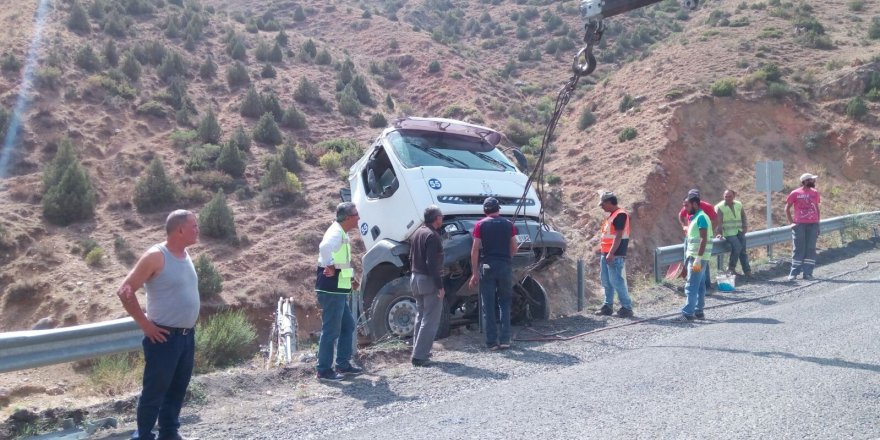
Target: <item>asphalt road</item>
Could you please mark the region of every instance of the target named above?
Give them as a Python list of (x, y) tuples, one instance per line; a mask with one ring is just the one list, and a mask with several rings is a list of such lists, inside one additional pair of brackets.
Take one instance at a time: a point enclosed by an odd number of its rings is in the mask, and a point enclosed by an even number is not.
[(880, 319), (880, 264), (874, 264), (857, 276), (822, 282), (812, 287), (809, 293), (708, 324), (681, 324), (683, 328), (645, 346), (549, 372), (499, 382), (491, 388), (396, 414), (371, 426), (352, 429), (343, 435), (347, 438), (419, 439), (423, 438), (536, 439), (634, 438), (865, 439), (880, 438)]

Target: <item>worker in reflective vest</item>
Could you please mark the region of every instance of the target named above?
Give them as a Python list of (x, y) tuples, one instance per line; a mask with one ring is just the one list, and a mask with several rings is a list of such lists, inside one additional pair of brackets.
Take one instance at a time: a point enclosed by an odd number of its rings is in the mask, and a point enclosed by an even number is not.
[(724, 200), (715, 205), (715, 210), (717, 214), (718, 218), (716, 229), (717, 238), (724, 238), (729, 244), (731, 248), (729, 258), (727, 271), (732, 274), (735, 273), (735, 268), (738, 260), (740, 262), (744, 275), (749, 277), (751, 272), (746, 245), (745, 233), (747, 232), (747, 222), (745, 213), (741, 201), (735, 200), (736, 192), (728, 188), (724, 193)]
[(686, 251), (687, 280), (685, 289), (687, 297), (687, 301), (680, 315), (672, 321), (689, 322), (695, 319), (705, 319), (704, 306), (706, 291), (705, 281), (707, 260), (712, 254), (712, 223), (707, 214), (702, 211), (699, 196), (690, 191), (685, 201), (688, 214), (692, 216), (688, 229), (685, 247)]
[[(343, 379), (345, 375), (358, 375), (364, 371), (351, 363), (355, 323), (349, 304), (350, 293), (359, 287), (358, 281), (354, 279), (354, 272), (351, 263), (351, 249), (346, 231), (357, 228), (359, 217), (356, 206), (350, 202), (339, 203), (336, 212), (336, 221), (327, 229), (319, 246), (318, 264), (315, 288), (322, 313), (322, 332), (320, 336), (317, 365), (317, 378), (321, 380), (338, 381)], [(332, 368), (335, 347), (336, 369)]]
[(613, 314), (614, 295), (616, 290), (621, 307), (616, 313), (621, 317), (633, 317), (632, 302), (628, 292), (625, 269), (625, 258), (629, 242), (630, 228), (630, 219), (628, 214), (619, 207), (616, 195), (611, 192), (605, 192), (600, 195), (599, 206), (610, 215), (603, 222), (601, 227), (600, 250), (600, 278), (604, 289), (605, 297), (604, 303), (600, 310), (595, 313), (599, 315), (609, 315)]

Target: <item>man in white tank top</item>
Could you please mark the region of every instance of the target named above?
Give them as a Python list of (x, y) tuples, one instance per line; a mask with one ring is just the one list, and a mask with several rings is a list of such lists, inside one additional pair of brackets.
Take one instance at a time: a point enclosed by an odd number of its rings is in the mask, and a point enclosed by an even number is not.
[[(181, 439), (178, 431), (180, 424), (179, 415), (193, 370), (195, 341), (194, 330), (198, 316), (200, 304), (197, 274), (186, 248), (198, 242), (199, 230), (197, 219), (191, 211), (177, 210), (168, 215), (165, 226), (167, 237), (166, 241), (153, 246), (146, 251), (127, 276), (117, 293), (126, 311), (142, 329), (144, 333), (143, 345), (145, 361), (142, 393), (138, 401), (137, 416), (137, 430), (133, 434), (132, 439), (156, 439), (152, 431), (158, 420), (159, 432), (158, 440), (172, 440)], [(144, 286), (147, 296), (147, 314), (143, 311), (134, 293)]]

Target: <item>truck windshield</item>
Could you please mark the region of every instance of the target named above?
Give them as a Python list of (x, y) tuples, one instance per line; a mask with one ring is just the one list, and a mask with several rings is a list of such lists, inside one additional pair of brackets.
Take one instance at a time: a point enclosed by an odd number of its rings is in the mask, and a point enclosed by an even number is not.
[(400, 130), (390, 133), (387, 137), (391, 144), (394, 151), (404, 166), (408, 168), (424, 166), (432, 166), (490, 171), (508, 171), (516, 169), (504, 155), (492, 145), (485, 141), (477, 138), (453, 134), (407, 130)]

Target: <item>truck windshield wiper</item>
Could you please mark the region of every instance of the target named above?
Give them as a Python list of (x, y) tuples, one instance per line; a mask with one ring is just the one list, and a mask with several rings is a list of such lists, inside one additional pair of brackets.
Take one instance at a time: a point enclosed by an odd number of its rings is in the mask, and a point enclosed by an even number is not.
[(411, 142), (407, 142), (407, 144), (420, 150), (434, 157), (445, 161), (452, 164), (459, 165), (458, 168), (471, 168), (468, 164), (458, 159), (444, 154), (440, 152), (433, 148), (424, 146)]
[(474, 155), (487, 162), (500, 166), (502, 170), (506, 170), (507, 168), (514, 169), (512, 165), (507, 164), (490, 156), (487, 154), (481, 152), (469, 151)]

